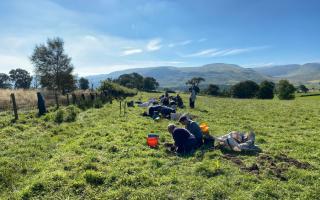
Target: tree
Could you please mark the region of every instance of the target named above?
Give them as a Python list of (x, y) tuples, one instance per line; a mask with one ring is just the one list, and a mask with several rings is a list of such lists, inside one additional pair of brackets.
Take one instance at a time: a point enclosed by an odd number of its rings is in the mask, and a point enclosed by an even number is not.
[(89, 80), (83, 77), (82, 76), (79, 80), (79, 86), (81, 90), (85, 90), (89, 89)]
[(295, 98), (294, 94), (295, 90), (295, 87), (286, 80), (280, 80), (277, 87), (277, 91), (279, 99), (284, 100), (288, 100), (293, 99)]
[(118, 79), (115, 79), (115, 82), (123, 86), (130, 88), (135, 88), (139, 90), (143, 89), (143, 81), (144, 77), (137, 73), (132, 73), (130, 74), (126, 74), (120, 75)]
[(14, 88), (19, 89), (29, 89), (31, 85), (32, 79), (32, 77), (29, 72), (23, 69), (17, 68), (19, 69), (12, 69), (9, 73), (10, 79), (13, 84)]
[(46, 44), (37, 45), (35, 48), (33, 53), (30, 59), (33, 64), (34, 64), (35, 68), (36, 75), (38, 75), (40, 79), (41, 86), (50, 89), (58, 90), (63, 92), (70, 91), (75, 89), (75, 79), (72, 73), (74, 68), (71, 63), (71, 59), (68, 55), (64, 53), (64, 46), (63, 48), (64, 43), (61, 38), (55, 38), (51, 39), (48, 39)]
[(0, 73), (0, 88), (5, 89), (11, 88), (10, 79), (10, 78), (7, 74), (3, 73)]
[(306, 93), (310, 90), (304, 85), (299, 85), (298, 90), (304, 93)]
[(186, 84), (187, 85), (195, 86), (198, 87), (200, 83), (205, 81), (205, 79), (201, 77), (193, 77), (193, 78), (187, 81)]
[(186, 82), (186, 85), (190, 85), (191, 87), (190, 86), (189, 90), (191, 93), (192, 89), (195, 89), (196, 93), (199, 93), (200, 91), (199, 85), (200, 83), (205, 81), (205, 79), (201, 77), (194, 77)]
[(259, 85), (253, 81), (249, 80), (245, 81), (243, 81), (233, 86), (232, 85), (231, 92), (232, 97), (239, 98), (251, 98), (255, 97), (257, 93), (259, 90)]
[(266, 80), (260, 83), (260, 88), (257, 94), (257, 97), (260, 99), (273, 99), (274, 97), (274, 92), (275, 84), (272, 82)]
[(209, 84), (208, 89), (207, 87), (207, 92), (205, 92), (209, 95), (215, 96), (219, 95), (220, 91), (218, 90), (220, 90), (219, 86), (213, 84)]
[(147, 91), (151, 91), (157, 89), (155, 88), (159, 87), (159, 83), (157, 82), (155, 78), (151, 77), (145, 77), (143, 80), (143, 89)]

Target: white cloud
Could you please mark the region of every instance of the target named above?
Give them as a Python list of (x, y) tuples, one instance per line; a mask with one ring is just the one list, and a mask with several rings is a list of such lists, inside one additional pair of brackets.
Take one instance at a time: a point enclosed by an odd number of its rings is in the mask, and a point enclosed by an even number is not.
[(245, 64), (241, 66), (248, 68), (259, 67), (263, 67), (272, 66), (276, 64), (272, 62), (268, 62), (266, 63), (257, 63)]
[(138, 54), (143, 52), (143, 50), (141, 49), (126, 49), (128, 50), (124, 50), (123, 53), (124, 56), (129, 55)]
[(202, 38), (197, 41), (199, 42), (203, 42), (207, 41), (207, 38)]
[(168, 44), (168, 47), (171, 48), (177, 46), (184, 46), (192, 43), (192, 40), (186, 40), (184, 41), (179, 42), (175, 43), (172, 43)]
[(213, 53), (217, 52), (217, 49), (208, 49), (204, 50), (190, 54), (188, 55), (183, 56), (185, 57), (199, 57), (208, 56), (212, 54)]
[(159, 43), (161, 43), (161, 39), (160, 39), (156, 38), (158, 39), (153, 39), (148, 42), (146, 46), (147, 51), (156, 51), (162, 48), (162, 45)]
[(221, 49), (208, 49), (193, 53), (191, 54), (181, 56), (183, 57), (218, 57), (225, 56), (236, 55), (259, 50), (265, 49), (270, 47), (268, 46), (258, 46), (258, 47), (240, 48)]

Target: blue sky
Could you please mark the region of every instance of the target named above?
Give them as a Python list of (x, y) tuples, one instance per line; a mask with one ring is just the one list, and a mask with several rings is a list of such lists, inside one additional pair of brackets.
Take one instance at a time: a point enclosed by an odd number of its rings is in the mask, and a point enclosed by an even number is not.
[(44, 43), (49, 38), (58, 36), (64, 38), (66, 53), (71, 56), (77, 74), (81, 75), (108, 73), (112, 71), (136, 67), (163, 66), (176, 66), (187, 67), (219, 62), (237, 64), (247, 67), (295, 63), (320, 62), (320, 11), (320, 1), (315, 0), (166, 0), (33, 0), (1, 0), (0, 5), (0, 71), (7, 73), (10, 69), (19, 67), (24, 68), (32, 72), (33, 68), (29, 58), (36, 44)]

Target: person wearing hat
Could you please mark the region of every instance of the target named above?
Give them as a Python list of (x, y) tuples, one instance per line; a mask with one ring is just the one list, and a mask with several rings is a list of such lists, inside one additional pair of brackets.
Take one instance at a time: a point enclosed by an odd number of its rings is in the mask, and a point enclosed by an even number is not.
[(186, 129), (196, 137), (197, 143), (197, 147), (198, 147), (202, 146), (203, 142), (203, 135), (201, 129), (198, 124), (194, 121), (193, 121), (186, 116), (187, 115), (182, 115), (179, 120), (180, 123), (185, 126)]
[(185, 154), (191, 153), (197, 146), (197, 141), (194, 135), (192, 134), (187, 130), (183, 128), (179, 128), (175, 126), (177, 125), (171, 124), (169, 124), (168, 127), (168, 131), (172, 136), (174, 141), (174, 145), (178, 153)]

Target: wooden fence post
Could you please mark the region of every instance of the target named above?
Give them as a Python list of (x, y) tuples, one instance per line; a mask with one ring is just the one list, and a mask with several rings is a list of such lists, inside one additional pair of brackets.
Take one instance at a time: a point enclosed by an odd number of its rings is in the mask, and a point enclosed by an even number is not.
[(75, 93), (72, 93), (72, 102), (75, 106), (76, 102), (76, 97)]
[(18, 120), (18, 109), (16, 103), (16, 101), (14, 93), (11, 93), (11, 96), (10, 94), (13, 106), (13, 110), (15, 118), (15, 120)]
[(67, 104), (69, 107), (70, 103), (69, 94), (68, 93), (66, 94), (67, 98)]
[(39, 115), (40, 116), (44, 115), (47, 111), (46, 109), (45, 102), (45, 101), (41, 93), (39, 92), (37, 92), (38, 105)]
[(56, 106), (57, 110), (59, 107), (59, 103), (57, 91), (55, 91), (55, 96)]

